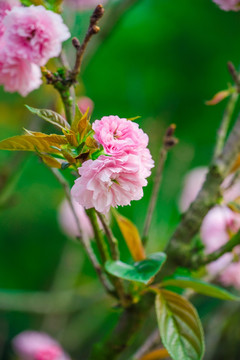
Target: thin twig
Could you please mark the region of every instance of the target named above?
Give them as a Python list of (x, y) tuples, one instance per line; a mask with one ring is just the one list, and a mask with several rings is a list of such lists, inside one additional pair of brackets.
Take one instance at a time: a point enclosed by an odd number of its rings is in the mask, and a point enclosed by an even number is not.
[(70, 206), (76, 222), (79, 234), (78, 240), (80, 241), (84, 248), (88, 256), (88, 257), (92, 264), (102, 284), (108, 293), (112, 293), (111, 289), (110, 289), (107, 281), (103, 273), (100, 265), (93, 251), (92, 250), (90, 243), (84, 232), (82, 231), (79, 220), (73, 205), (70, 193), (69, 185), (65, 179), (57, 169), (51, 168), (50, 169), (51, 171), (55, 177), (62, 186), (65, 192), (65, 194)]
[[(108, 260), (110, 260), (108, 249), (100, 230), (96, 215), (96, 213), (95, 209), (88, 209), (90, 210), (86, 210), (87, 214), (89, 217), (94, 230), (95, 237), (100, 254), (102, 258), (103, 263), (104, 263)], [(111, 275), (109, 275), (109, 279), (113, 285), (117, 293), (119, 299), (123, 307), (128, 307), (131, 302), (131, 298), (125, 294), (125, 290), (121, 279)], [(111, 231), (108, 227), (106, 223), (104, 221), (104, 226), (106, 226), (105, 231), (107, 227), (108, 235), (109, 235)], [(114, 257), (116, 254), (116, 249), (114, 249)]]
[(70, 74), (70, 78), (72, 82), (72, 83), (76, 82), (77, 77), (80, 72), (83, 57), (87, 46), (93, 35), (97, 34), (100, 30), (100, 29), (97, 25), (97, 24), (102, 17), (104, 13), (104, 9), (102, 5), (98, 5), (94, 11), (90, 19), (90, 24), (86, 35), (84, 39), (82, 44), (81, 45), (79, 41), (75, 36), (72, 40), (72, 43), (76, 50), (76, 58), (74, 67)]
[(86, 212), (89, 218), (93, 228), (96, 242), (97, 244), (98, 249), (100, 253), (101, 259), (104, 265), (107, 260), (110, 260), (110, 257), (108, 249), (104, 239), (101, 232), (97, 219), (96, 214), (94, 209), (92, 208), (93, 209), (86, 210)]
[(99, 218), (104, 229), (106, 235), (108, 239), (110, 247), (111, 255), (114, 261), (119, 259), (119, 254), (118, 243), (112, 232), (111, 228), (107, 224), (105, 216), (97, 211), (96, 212)]
[(158, 328), (153, 331), (143, 344), (133, 356), (133, 360), (138, 360), (142, 358), (148, 351), (156, 345), (159, 344), (160, 340), (159, 330)]
[(174, 138), (174, 134), (176, 126), (172, 124), (167, 130), (165, 134), (163, 145), (160, 151), (159, 161), (158, 164), (155, 177), (153, 189), (148, 209), (143, 232), (143, 243), (146, 243), (148, 236), (151, 224), (154, 211), (156, 204), (160, 186), (161, 184), (162, 176), (165, 163), (167, 156), (168, 151), (175, 145), (177, 144), (177, 140), (178, 139)]
[(227, 106), (224, 112), (223, 119), (220, 128), (219, 127), (216, 145), (214, 153), (214, 157), (217, 158), (221, 153), (223, 149), (230, 123), (238, 98), (239, 94), (235, 91), (231, 96)]
[(92, 59), (103, 42), (105, 42), (108, 37), (113, 34), (113, 30), (117, 28), (117, 26), (123, 18), (130, 8), (137, 4), (141, 0), (120, 0), (117, 2), (113, 3), (107, 11), (101, 24), (101, 31), (99, 35), (93, 40), (88, 48), (88, 52), (87, 52), (83, 66), (83, 71), (91, 59)]
[(196, 257), (192, 263), (191, 269), (192, 268), (197, 269), (201, 266), (206, 265), (212, 262), (217, 260), (221, 257), (226, 253), (231, 252), (236, 246), (240, 244), (240, 231), (238, 231), (228, 242), (217, 250), (209, 254), (197, 256)]

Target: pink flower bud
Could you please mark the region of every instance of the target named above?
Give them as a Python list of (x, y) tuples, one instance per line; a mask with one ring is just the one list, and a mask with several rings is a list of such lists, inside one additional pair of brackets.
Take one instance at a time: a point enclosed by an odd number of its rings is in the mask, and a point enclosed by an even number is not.
[(195, 199), (203, 184), (205, 180), (207, 172), (207, 168), (205, 167), (199, 167), (190, 171), (186, 176), (184, 180), (184, 182), (182, 194), (179, 203), (179, 207), (182, 212), (184, 212), (188, 209), (191, 204)]
[[(61, 204), (59, 209), (59, 213), (58, 220), (59, 218), (59, 223), (64, 233), (68, 236), (72, 238), (76, 238), (80, 235), (79, 233), (77, 224), (71, 208), (66, 198)], [(84, 208), (78, 203), (74, 200), (72, 200), (73, 205), (80, 224), (82, 231), (84, 231), (86, 237), (90, 239), (94, 237), (92, 226), (88, 217), (85, 212)]]
[(239, 11), (240, 9), (240, 4), (239, 0), (212, 0), (223, 10), (228, 11), (232, 10), (233, 11)]
[(25, 331), (16, 336), (13, 340), (13, 347), (16, 353), (20, 358), (22, 360), (70, 360), (69, 356), (66, 354), (58, 342), (53, 339), (48, 335), (44, 333), (32, 331)]
[(93, 112), (94, 104), (92, 100), (88, 97), (81, 97), (78, 102), (78, 105), (80, 110), (82, 114), (85, 114), (88, 109), (89, 109), (89, 114), (91, 114)]

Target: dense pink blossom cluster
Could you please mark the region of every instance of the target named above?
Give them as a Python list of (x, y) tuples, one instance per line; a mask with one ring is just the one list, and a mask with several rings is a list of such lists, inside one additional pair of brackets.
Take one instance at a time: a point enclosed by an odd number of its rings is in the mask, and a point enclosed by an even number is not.
[(42, 82), (41, 75), (40, 66), (45, 65), (50, 58), (58, 56), (61, 52), (62, 42), (69, 38), (70, 34), (60, 15), (56, 14), (51, 11), (47, 10), (42, 6), (33, 6), (26, 7), (20, 6), (19, 2), (15, 0), (10, 1), (0, 0), (0, 84), (4, 86), (5, 90), (9, 92), (19, 92), (22, 96), (26, 96), (30, 92), (39, 87)]
[(13, 340), (13, 347), (16, 353), (21, 360), (70, 360), (69, 356), (65, 353), (60, 344), (45, 333), (38, 332), (34, 331), (25, 331), (16, 336)]
[[(223, 190), (223, 203), (212, 208), (204, 218), (200, 231), (201, 237), (207, 253), (215, 251), (227, 242), (236, 232), (240, 230), (240, 215), (229, 209), (226, 204), (237, 199), (240, 195), (240, 182), (238, 181), (232, 186), (228, 187), (233, 177), (229, 176), (224, 182), (222, 186)], [(235, 286), (236, 288), (240, 289), (240, 260), (233, 262), (234, 258), (238, 259), (240, 255), (240, 247), (236, 247), (233, 253), (227, 253), (217, 260), (208, 265), (208, 271), (213, 275), (219, 275), (219, 279), (223, 284)], [(206, 177), (207, 169), (202, 167), (193, 170), (187, 175), (184, 183), (184, 187), (180, 201), (180, 210), (185, 211), (197, 195)]]
[(102, 1), (96, 0), (65, 0), (65, 3), (71, 7), (75, 9), (77, 9), (81, 11), (93, 9), (94, 8), (101, 3), (103, 6), (106, 2), (107, 3), (108, 0), (100, 0)]
[(147, 185), (146, 177), (150, 176), (150, 171), (154, 164), (150, 153), (147, 148), (148, 142), (148, 136), (139, 128), (138, 124), (124, 118), (120, 118), (117, 116), (109, 116), (95, 121), (92, 126), (95, 133), (95, 138), (103, 147), (106, 155), (102, 155), (96, 160), (89, 160), (85, 162), (79, 170), (80, 178), (77, 179), (72, 189), (72, 195), (77, 202), (87, 208), (94, 208), (100, 212), (105, 213), (109, 211), (111, 206), (113, 207), (129, 205), (132, 200), (138, 200), (142, 198), (143, 194), (143, 186)]
[(220, 8), (226, 11), (239, 11), (240, 9), (240, 1), (238, 0), (212, 0), (217, 4), (218, 4)]

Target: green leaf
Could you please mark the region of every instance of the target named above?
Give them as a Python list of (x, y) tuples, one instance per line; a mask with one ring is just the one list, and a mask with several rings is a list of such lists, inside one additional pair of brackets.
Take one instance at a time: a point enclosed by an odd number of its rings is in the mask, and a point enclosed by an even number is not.
[(57, 148), (61, 145), (68, 143), (64, 136), (52, 134), (53, 135), (49, 135), (41, 133), (35, 133), (38, 135), (32, 134), (34, 135), (26, 135), (16, 136), (0, 141), (0, 150), (21, 151), (36, 151), (46, 153), (55, 153), (59, 151)]
[(196, 310), (190, 302), (178, 294), (165, 290), (158, 291), (156, 298), (156, 309), (159, 329), (162, 342), (166, 349), (167, 349), (173, 360), (201, 360), (204, 353), (204, 338), (201, 323)]
[(77, 104), (75, 106), (75, 116), (71, 126), (71, 130), (75, 132), (76, 134), (78, 130), (78, 124), (81, 119), (83, 116), (83, 115), (80, 110)]
[(66, 120), (59, 114), (51, 110), (45, 109), (38, 109), (25, 105), (28, 110), (32, 113), (38, 116), (46, 121), (55, 125), (62, 129), (70, 129), (70, 126)]
[(183, 288), (190, 288), (192, 289), (198, 293), (212, 297), (221, 299), (226, 300), (240, 300), (240, 298), (234, 295), (222, 288), (208, 283), (198, 279), (186, 276), (176, 275), (173, 276), (169, 278), (167, 278), (162, 282), (162, 286), (164, 287), (169, 286), (173, 286)]
[(154, 253), (144, 260), (142, 261), (136, 262), (132, 265), (127, 264), (121, 261), (107, 261), (105, 265), (106, 271), (111, 274), (120, 278), (131, 281), (137, 281), (146, 284), (148, 284), (152, 279), (160, 270), (162, 266), (166, 260), (166, 253)]

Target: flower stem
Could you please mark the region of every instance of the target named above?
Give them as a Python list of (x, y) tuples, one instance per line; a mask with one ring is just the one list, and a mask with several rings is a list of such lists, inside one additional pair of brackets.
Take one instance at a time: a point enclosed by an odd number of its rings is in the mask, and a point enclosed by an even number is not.
[(239, 94), (235, 91), (231, 96), (227, 106), (224, 112), (223, 119), (220, 127), (218, 131), (218, 133), (216, 145), (214, 153), (214, 157), (217, 158), (221, 153), (223, 149), (228, 130), (230, 123), (238, 98)]
[(62, 186), (64, 190), (66, 197), (68, 201), (73, 214), (77, 225), (78, 231), (80, 235), (77, 239), (80, 241), (88, 256), (88, 257), (92, 264), (102, 284), (108, 293), (112, 293), (111, 289), (109, 287), (108, 283), (100, 265), (93, 251), (92, 250), (90, 243), (84, 232), (82, 231), (79, 220), (74, 208), (71, 197), (70, 193), (69, 184), (58, 170), (53, 168), (49, 168), (55, 177)]
[(164, 167), (168, 152), (173, 146), (177, 144), (177, 139), (173, 137), (175, 129), (175, 125), (171, 125), (167, 130), (165, 134), (163, 145), (160, 151), (159, 161), (158, 163), (153, 189), (149, 205), (145, 222), (144, 226), (143, 237), (142, 236), (143, 243), (146, 243), (148, 236), (151, 224), (154, 211), (156, 204), (160, 186), (161, 184), (162, 176)]

